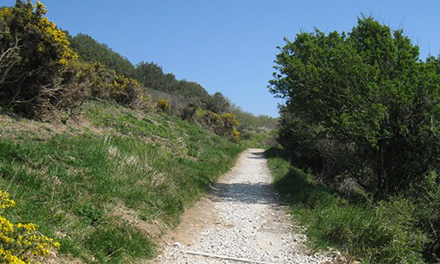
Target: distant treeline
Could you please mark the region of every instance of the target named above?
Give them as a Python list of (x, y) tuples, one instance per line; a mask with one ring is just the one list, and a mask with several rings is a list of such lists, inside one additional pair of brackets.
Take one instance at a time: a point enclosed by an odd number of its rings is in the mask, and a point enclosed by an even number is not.
[(199, 84), (195, 82), (184, 80), (177, 80), (173, 73), (164, 73), (161, 66), (152, 62), (142, 62), (135, 66), (126, 58), (114, 51), (105, 44), (100, 44), (90, 36), (81, 33), (73, 37), (68, 35), (71, 49), (75, 51), (84, 61), (91, 63), (99, 62), (111, 69), (113, 69), (119, 74), (135, 79), (151, 92), (148, 93), (156, 97), (162, 97), (170, 101), (177, 111), (182, 111), (189, 106), (196, 106), (220, 114), (227, 112), (231, 112), (236, 115), (240, 126), (240, 130), (255, 130), (260, 127), (264, 127), (268, 129), (274, 129), (277, 124), (277, 119), (265, 115), (257, 116), (243, 110), (239, 107), (232, 104), (222, 93), (218, 92), (211, 95)]

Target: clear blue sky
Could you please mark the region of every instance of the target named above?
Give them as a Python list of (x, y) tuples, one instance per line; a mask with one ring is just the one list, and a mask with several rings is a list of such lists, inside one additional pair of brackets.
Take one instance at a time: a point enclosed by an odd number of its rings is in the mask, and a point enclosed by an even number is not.
[[(373, 1), (346, 0), (342, 1), (286, 0), (129, 0), (122, 1), (110, 0), (41, 0), (48, 10), (48, 17), (62, 28), (67, 30), (73, 35), (81, 32), (90, 35), (98, 41), (107, 45), (136, 64), (141, 61), (154, 62), (162, 66), (164, 71), (174, 73), (178, 79), (185, 79), (199, 83), (211, 93), (219, 91), (245, 110), (257, 114), (277, 116), (277, 101), (267, 90), (268, 81), (272, 76), (275, 56), (278, 52), (276, 46), (283, 45), (283, 37), (294, 39), (296, 33), (301, 31), (311, 32), (315, 26), (323, 31), (350, 31), (355, 25), (360, 14), (372, 15), (381, 22), (397, 29), (403, 28), (408, 36), (421, 47), (421, 58), (425, 59), (428, 54), (438, 56), (440, 48), (440, 1), (387, 0)], [(13, 5), (16, 0), (1, 0), (0, 5)]]

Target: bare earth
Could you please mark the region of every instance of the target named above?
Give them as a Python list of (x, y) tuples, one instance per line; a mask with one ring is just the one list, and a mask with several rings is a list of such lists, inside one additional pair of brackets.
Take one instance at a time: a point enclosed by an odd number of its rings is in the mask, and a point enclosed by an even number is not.
[(199, 202), (194, 208), (185, 213), (182, 223), (177, 229), (166, 237), (167, 244), (162, 254), (156, 259), (154, 263), (327, 263), (332, 262), (334, 257), (327, 253), (312, 253), (304, 244), (306, 237), (300, 232), (300, 228), (292, 225), (291, 219), (277, 202), (276, 193), (271, 184), (271, 178), (262, 149), (250, 149), (241, 154), (236, 166), (217, 183), (208, 197)]

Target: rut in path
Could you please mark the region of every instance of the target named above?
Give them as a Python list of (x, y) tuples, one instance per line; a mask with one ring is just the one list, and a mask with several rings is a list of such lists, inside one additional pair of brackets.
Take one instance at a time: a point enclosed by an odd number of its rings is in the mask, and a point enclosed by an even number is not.
[(168, 245), (161, 256), (155, 261), (159, 263), (323, 263), (332, 261), (332, 257), (325, 253), (313, 254), (304, 244), (306, 237), (293, 226), (290, 218), (277, 203), (276, 194), (271, 184), (271, 178), (262, 149), (249, 149), (240, 155), (237, 165), (217, 183), (206, 199), (202, 201), (189, 211), (176, 232), (170, 236)]

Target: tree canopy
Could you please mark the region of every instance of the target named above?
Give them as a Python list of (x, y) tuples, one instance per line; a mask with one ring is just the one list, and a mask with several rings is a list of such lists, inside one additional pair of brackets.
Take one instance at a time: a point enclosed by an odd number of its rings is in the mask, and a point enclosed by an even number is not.
[[(274, 79), (270, 81), (270, 91), (276, 95), (286, 99), (286, 104), (282, 109), (282, 121), (280, 141), (293, 151), (302, 150), (301, 158), (305, 163), (321, 172), (324, 177), (333, 177), (340, 174), (349, 175), (366, 188), (379, 194), (396, 192), (405, 188), (436, 166), (439, 157), (440, 93), (439, 59), (431, 57), (424, 62), (420, 61), (418, 49), (401, 30), (392, 31), (389, 27), (382, 25), (371, 17), (363, 17), (358, 20), (358, 24), (349, 34), (334, 32), (326, 34), (318, 30), (312, 33), (299, 33), (293, 42), (286, 40), (286, 45), (281, 48), (276, 60), (277, 65)], [(333, 161), (338, 157), (338, 165)]]
[(70, 48), (74, 50), (84, 61), (91, 63), (99, 62), (106, 66), (107, 68), (115, 70), (117, 74), (123, 75), (130, 78), (133, 74), (135, 68), (129, 60), (118, 53), (114, 51), (105, 44), (98, 43), (95, 39), (88, 35), (79, 33), (75, 37), (71, 37), (69, 39), (71, 43)]

